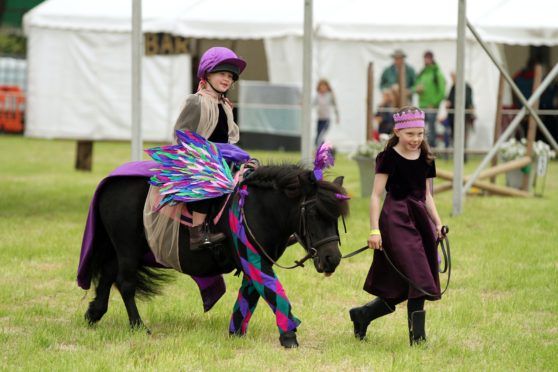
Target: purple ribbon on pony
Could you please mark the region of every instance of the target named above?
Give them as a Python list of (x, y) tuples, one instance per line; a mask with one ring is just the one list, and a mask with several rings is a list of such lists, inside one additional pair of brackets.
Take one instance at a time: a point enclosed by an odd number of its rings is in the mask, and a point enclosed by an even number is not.
[[(323, 171), (328, 168), (334, 166), (335, 158), (333, 154), (333, 146), (328, 143), (323, 143), (317, 149), (314, 161), (314, 168), (313, 173), (315, 178), (319, 181), (323, 180)], [(340, 194), (336, 194), (336, 198), (340, 200), (347, 200), (351, 198), (346, 195)]]

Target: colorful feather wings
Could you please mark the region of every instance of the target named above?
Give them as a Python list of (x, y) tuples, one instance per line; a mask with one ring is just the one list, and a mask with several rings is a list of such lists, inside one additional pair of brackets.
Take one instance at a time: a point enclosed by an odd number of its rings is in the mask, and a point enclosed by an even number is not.
[(155, 173), (150, 179), (151, 184), (160, 187), (160, 193), (163, 197), (159, 205), (173, 204), (180, 202), (187, 202), (218, 197), (234, 191), (234, 180), (228, 165), (216, 145), (196, 133), (176, 131), (178, 141), (177, 145), (157, 147), (145, 150), (148, 155), (161, 165), (154, 169)]

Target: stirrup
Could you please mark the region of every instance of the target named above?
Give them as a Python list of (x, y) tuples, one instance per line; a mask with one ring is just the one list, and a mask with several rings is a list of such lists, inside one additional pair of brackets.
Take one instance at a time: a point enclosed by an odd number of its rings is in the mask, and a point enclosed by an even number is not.
[(190, 235), (189, 244), (191, 250), (196, 250), (211, 246), (225, 239), (226, 238), (224, 234), (219, 232), (219, 233), (210, 234), (207, 230), (207, 226), (201, 225), (197, 225), (199, 226), (190, 227), (189, 230)]

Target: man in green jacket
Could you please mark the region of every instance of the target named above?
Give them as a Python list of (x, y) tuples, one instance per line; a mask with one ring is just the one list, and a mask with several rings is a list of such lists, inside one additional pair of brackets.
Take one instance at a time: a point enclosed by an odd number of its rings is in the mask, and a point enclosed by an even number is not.
[(419, 100), (419, 107), (426, 112), (425, 120), (427, 124), (427, 137), (429, 145), (434, 149), (436, 146), (436, 126), (437, 110), (440, 104), (444, 100), (446, 84), (443, 73), (434, 60), (433, 53), (427, 50), (424, 54), (424, 67), (417, 77), (414, 91), (418, 94)]
[[(415, 84), (415, 69), (405, 62), (406, 54), (400, 49), (396, 49), (391, 55), (393, 62), (390, 66), (386, 67), (382, 73), (380, 83), (380, 88), (383, 92), (389, 89), (393, 90), (396, 94), (400, 94), (399, 89), (399, 72), (403, 66), (405, 70), (405, 84), (406, 94), (405, 101), (408, 101), (412, 93), (412, 89)], [(395, 100), (399, 102), (401, 100)]]

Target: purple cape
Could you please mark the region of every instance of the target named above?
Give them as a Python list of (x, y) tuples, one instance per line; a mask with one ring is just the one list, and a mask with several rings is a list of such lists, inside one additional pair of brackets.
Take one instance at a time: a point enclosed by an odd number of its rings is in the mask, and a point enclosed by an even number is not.
[[(90, 288), (91, 280), (91, 276), (86, 268), (92, 255), (93, 243), (93, 234), (95, 225), (98, 221), (97, 204), (97, 200), (99, 192), (108, 179), (112, 177), (129, 176), (139, 176), (146, 177), (146, 181), (154, 172), (149, 170), (157, 167), (158, 163), (151, 161), (137, 161), (124, 164), (116, 169), (99, 183), (91, 202), (90, 206), (83, 238), (77, 275), (78, 286), (86, 290)], [(203, 300), (204, 311), (209, 311), (212, 307), (222, 296), (226, 290), (225, 284), (222, 275), (210, 277), (201, 277), (191, 276), (198, 286)], [(163, 266), (156, 262), (151, 250), (144, 257), (144, 262), (147, 266), (162, 268)]]

